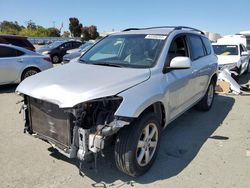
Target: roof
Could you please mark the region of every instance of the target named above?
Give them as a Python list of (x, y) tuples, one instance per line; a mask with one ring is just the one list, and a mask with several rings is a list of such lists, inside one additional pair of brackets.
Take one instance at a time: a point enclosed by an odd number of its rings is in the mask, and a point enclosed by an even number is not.
[(197, 32), (204, 35), (204, 32), (201, 31), (197, 29), (189, 27), (183, 26), (159, 26), (159, 27), (141, 28), (130, 28), (126, 29), (121, 32), (115, 33), (112, 35), (120, 35), (121, 33), (124, 34), (147, 34), (164, 35), (168, 35), (170, 32), (178, 30), (183, 30), (192, 31), (197, 33)]
[(22, 38), (26, 39), (28, 37), (16, 35), (0, 35), (0, 39), (1, 37), (8, 38), (21, 38), (24, 39)]
[(222, 42), (212, 43), (212, 45), (238, 45), (242, 44), (242, 43), (234, 41), (224, 41)]
[(25, 48), (10, 44), (8, 44), (0, 43), (0, 46), (8, 47), (16, 49), (24, 52), (28, 53), (32, 52), (33, 54), (34, 52)]

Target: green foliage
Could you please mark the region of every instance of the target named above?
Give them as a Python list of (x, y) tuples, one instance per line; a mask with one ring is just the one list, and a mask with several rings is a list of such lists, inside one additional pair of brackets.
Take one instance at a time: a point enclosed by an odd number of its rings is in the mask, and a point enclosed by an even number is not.
[[(56, 28), (45, 28), (41, 26), (37, 25), (31, 20), (27, 21), (26, 23), (26, 27), (23, 26), (18, 24), (18, 22), (12, 22), (8, 21), (4, 20), (6, 21), (0, 22), (0, 34), (5, 34), (18, 35), (32, 37), (60, 37), (60, 30)], [(93, 25), (83, 27), (83, 25), (79, 22), (78, 18), (73, 17), (69, 18), (69, 28), (70, 32), (66, 31), (65, 30), (62, 36), (65, 37), (69, 37), (71, 33), (72, 37), (82, 37), (83, 40), (88, 40), (92, 39), (94, 40), (99, 37), (99, 34), (97, 30), (97, 27)]]
[(99, 37), (99, 33), (97, 31), (97, 27), (93, 25), (92, 25), (88, 27), (88, 30), (90, 38), (91, 39), (95, 40), (95, 39)]
[(78, 19), (74, 17), (70, 17), (72, 18), (69, 18), (69, 23), (70, 21), (69, 25), (69, 29), (73, 37), (79, 37), (81, 36), (81, 32), (82, 24), (80, 24)]
[(60, 30), (59, 30), (56, 28), (48, 28), (47, 30), (49, 38), (50, 37), (60, 37)]
[(91, 39), (94, 40), (98, 38), (99, 37), (99, 33), (97, 31), (97, 27), (93, 25), (92, 25), (88, 27), (82, 27), (81, 31), (82, 33), (82, 39), (85, 41), (87, 41)]
[(36, 24), (31, 20), (27, 21), (27, 29), (34, 30), (38, 29), (37, 28)]
[(14, 21), (16, 22), (2, 21), (4, 22), (0, 22), (0, 32), (3, 34), (10, 34), (14, 35), (19, 33), (24, 27), (19, 25), (18, 22)]
[(90, 36), (88, 27), (82, 27), (81, 30), (82, 35), (82, 39), (83, 41), (87, 41), (90, 40)]

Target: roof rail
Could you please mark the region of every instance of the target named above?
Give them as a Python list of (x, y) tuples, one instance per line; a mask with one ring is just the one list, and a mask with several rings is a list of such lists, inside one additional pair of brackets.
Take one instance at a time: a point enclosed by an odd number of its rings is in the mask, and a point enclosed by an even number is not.
[(124, 30), (121, 30), (125, 32), (126, 31), (137, 30), (141, 30), (143, 28), (128, 28)]
[(206, 34), (202, 31), (191, 27), (183, 26), (178, 26), (174, 29), (177, 30), (181, 30), (186, 29), (199, 32), (203, 35), (204, 35)]
[(153, 29), (167, 28), (175, 30), (181, 30), (185, 29), (198, 32), (202, 34), (203, 35), (204, 35), (206, 34), (202, 31), (191, 27), (183, 26), (156, 26), (156, 27), (140, 28), (129, 28), (122, 31), (140, 30)]

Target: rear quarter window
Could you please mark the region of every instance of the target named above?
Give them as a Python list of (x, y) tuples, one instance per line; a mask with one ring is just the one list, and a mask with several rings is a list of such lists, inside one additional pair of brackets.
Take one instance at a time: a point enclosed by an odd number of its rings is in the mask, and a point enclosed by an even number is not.
[(192, 59), (194, 60), (198, 59), (206, 55), (205, 54), (205, 53), (203, 44), (200, 36), (195, 35), (191, 35), (189, 36), (191, 49)]
[(202, 36), (202, 40), (204, 44), (207, 54), (208, 55), (212, 54), (211, 53), (211, 44), (209, 40), (207, 38), (203, 37)]

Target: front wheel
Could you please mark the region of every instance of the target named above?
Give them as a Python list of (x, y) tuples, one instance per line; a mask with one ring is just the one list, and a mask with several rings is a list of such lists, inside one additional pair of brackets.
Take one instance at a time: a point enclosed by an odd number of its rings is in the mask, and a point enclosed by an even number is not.
[(141, 175), (148, 171), (152, 165), (157, 155), (159, 145), (161, 130), (160, 124), (157, 115), (151, 112), (152, 113), (146, 113), (141, 116), (136, 120), (129, 125), (120, 130), (117, 137), (115, 148), (115, 159), (118, 169), (132, 177), (136, 177)]
[(215, 90), (215, 82), (212, 80), (210, 83), (205, 95), (201, 100), (196, 106), (197, 109), (202, 111), (206, 111), (210, 110), (210, 109), (212, 106), (214, 98)]

